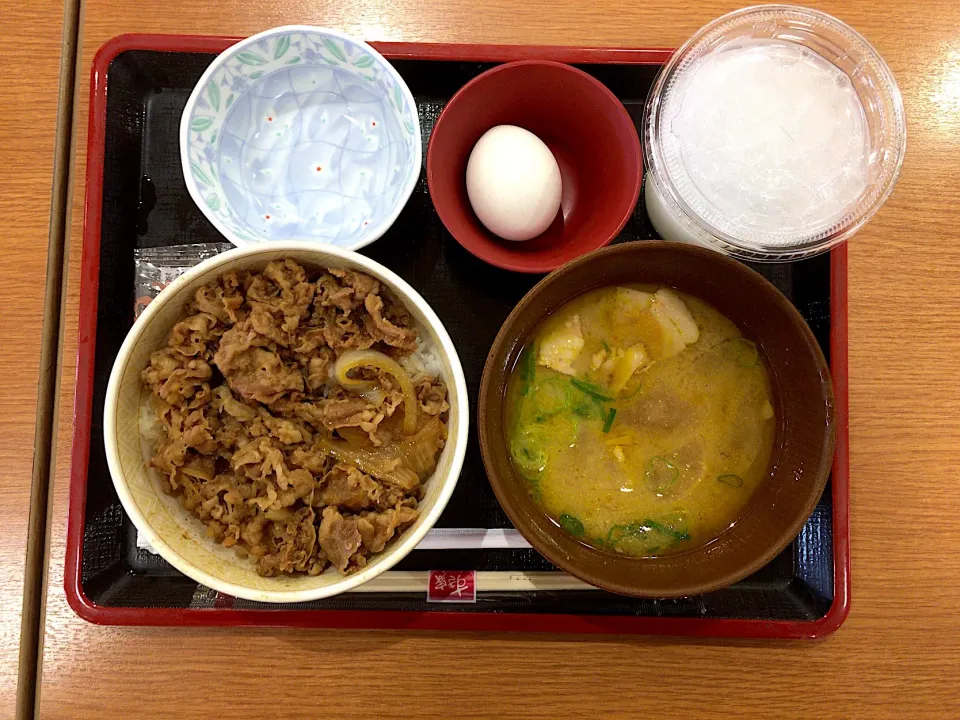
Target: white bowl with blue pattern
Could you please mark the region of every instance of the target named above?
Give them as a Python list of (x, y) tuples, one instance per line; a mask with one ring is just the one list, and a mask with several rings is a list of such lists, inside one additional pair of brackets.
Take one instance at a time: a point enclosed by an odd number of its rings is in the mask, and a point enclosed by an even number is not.
[(180, 148), (184, 177), (192, 198), (210, 221), (227, 239), (239, 246), (273, 240), (311, 239), (354, 250), (375, 241), (393, 224), (418, 182), (422, 159), (421, 135), (415, 100), (397, 71), (368, 44), (333, 30), (304, 26), (285, 26), (262, 32), (234, 45), (217, 57), (204, 73), (187, 102), (181, 121)]

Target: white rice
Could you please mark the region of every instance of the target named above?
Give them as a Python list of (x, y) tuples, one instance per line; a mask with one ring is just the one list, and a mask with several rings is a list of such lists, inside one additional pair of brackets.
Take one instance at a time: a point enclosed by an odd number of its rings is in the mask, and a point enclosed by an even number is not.
[(399, 359), (399, 364), (415, 379), (423, 375), (428, 375), (443, 379), (443, 362), (439, 353), (424, 327), (417, 323), (418, 334), (416, 350), (410, 355)]

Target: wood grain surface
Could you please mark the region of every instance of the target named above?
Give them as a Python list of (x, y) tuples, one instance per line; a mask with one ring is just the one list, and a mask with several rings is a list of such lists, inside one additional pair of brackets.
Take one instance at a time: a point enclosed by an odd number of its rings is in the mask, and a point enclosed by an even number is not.
[(2, 444), (0, 470), (0, 718), (13, 717), (15, 710), (31, 489), (46, 268), (57, 109), (63, 2), (56, 0), (25, 5), (6, 0), (0, 6), (4, 37), (0, 47), (0, 214), (5, 220), (0, 239), (0, 429)]
[(881, 50), (901, 83), (909, 122), (909, 147), (899, 187), (886, 206), (852, 243), (850, 255), (850, 365), (853, 603), (849, 620), (836, 634), (821, 642), (734, 642), (606, 637), (591, 638), (356, 631), (97, 628), (78, 619), (67, 606), (62, 589), (82, 214), (87, 79), (92, 56), (102, 43), (121, 32), (151, 32), (243, 35), (288, 22), (330, 25), (372, 40), (565, 44), (605, 46), (676, 46), (706, 21), (737, 6), (720, 0), (648, 3), (631, 0), (483, 0), (278, 1), (266, 3), (183, 1), (174, 4), (89, 0), (85, 5), (76, 146), (60, 407), (39, 712), (43, 718), (130, 717), (563, 717), (952, 718), (960, 717), (960, 388), (954, 371), (960, 352), (960, 234), (956, 221), (960, 198), (960, 5), (956, 1), (816, 3), (859, 29)]

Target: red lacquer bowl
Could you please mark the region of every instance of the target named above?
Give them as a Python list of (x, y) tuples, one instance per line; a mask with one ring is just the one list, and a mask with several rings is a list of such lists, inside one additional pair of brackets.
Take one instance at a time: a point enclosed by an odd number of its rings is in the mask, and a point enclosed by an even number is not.
[[(485, 262), (513, 271), (539, 273), (552, 271), (570, 260), (610, 243), (626, 224), (636, 205), (642, 178), (641, 146), (634, 123), (617, 97), (599, 81), (581, 70), (561, 63), (531, 60), (502, 64), (474, 78), (456, 93), (438, 118), (428, 145), (427, 176), (431, 198), (445, 227), (464, 248)], [(552, 225), (538, 237), (524, 242), (511, 242), (496, 237), (482, 225), (470, 206), (465, 181), (467, 160), (475, 144), (487, 129), (504, 124), (516, 125), (531, 131), (546, 143), (558, 161), (563, 186), (560, 212)]]

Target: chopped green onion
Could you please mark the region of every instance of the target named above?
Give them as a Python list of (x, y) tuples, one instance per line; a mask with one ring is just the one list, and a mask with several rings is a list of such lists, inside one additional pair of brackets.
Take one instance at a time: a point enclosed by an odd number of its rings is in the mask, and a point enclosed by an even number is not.
[(681, 532), (661, 523), (647, 519), (643, 524), (653, 530), (655, 530), (671, 537), (678, 541), (684, 541), (689, 540), (691, 536), (685, 532)]
[(519, 360), (521, 384), (521, 395), (525, 396), (529, 394), (536, 375), (536, 347), (534, 342), (531, 342), (522, 352)]
[(606, 341), (605, 340), (601, 340), (601, 344), (604, 350), (608, 353), (611, 351), (610, 347)]
[(660, 493), (664, 492), (667, 489), (676, 481), (679, 475), (679, 469), (663, 457), (659, 456), (654, 456), (650, 461), (645, 472), (645, 476), (648, 486)]
[(538, 436), (527, 429), (517, 434), (511, 444), (511, 454), (516, 465), (523, 475), (528, 478), (537, 478), (545, 467), (547, 459)]
[[(676, 542), (683, 542), (692, 539), (688, 533), (679, 531), (664, 524), (653, 520), (648, 519), (641, 522), (611, 526), (606, 539), (603, 544), (609, 547), (614, 547), (627, 537), (642, 538), (652, 531), (665, 535)], [(657, 546), (647, 552), (659, 550), (661, 546)]]
[(596, 385), (583, 381), (574, 378), (570, 381), (572, 385), (583, 393), (598, 400), (609, 402), (613, 400), (614, 398), (606, 394), (603, 389)]
[(596, 417), (597, 406), (595, 404), (588, 402), (580, 402), (573, 406), (572, 410), (574, 414), (586, 419)]
[(585, 531), (582, 522), (574, 516), (564, 513), (559, 516), (559, 523), (562, 528), (569, 533), (577, 537), (582, 537)]
[(627, 524), (625, 525), (615, 525), (611, 527), (604, 542), (605, 546), (614, 547), (624, 538), (639, 533), (639, 524)]
[(566, 382), (556, 377), (550, 377), (534, 385), (532, 389), (533, 394), (532, 398), (541, 417), (549, 417), (567, 408), (572, 400), (572, 394)]
[(610, 408), (604, 421), (602, 432), (605, 433), (609, 433), (617, 412), (616, 408)]
[(591, 396), (587, 396), (587, 398), (579, 401), (573, 406), (572, 411), (576, 415), (586, 419), (596, 419), (603, 420), (606, 415), (606, 411), (601, 402)]
[(735, 488), (743, 487), (743, 480), (740, 476), (732, 474), (726, 474), (718, 477), (717, 479), (719, 482)]

